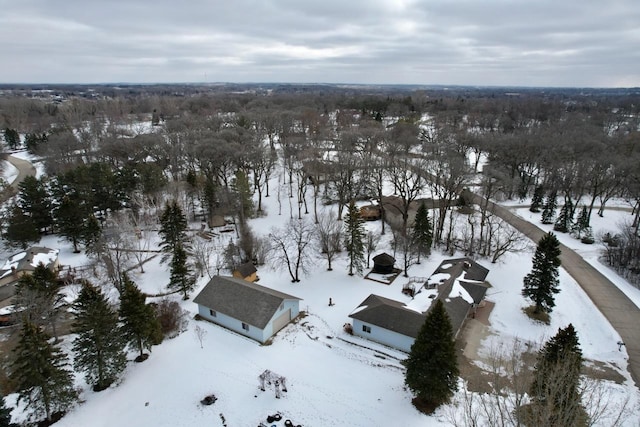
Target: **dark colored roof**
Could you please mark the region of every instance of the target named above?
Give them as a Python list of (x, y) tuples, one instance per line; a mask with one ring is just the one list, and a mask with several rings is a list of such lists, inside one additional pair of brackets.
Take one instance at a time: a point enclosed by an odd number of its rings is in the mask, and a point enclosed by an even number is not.
[(390, 255), (386, 253), (381, 253), (383, 254), (376, 255), (373, 259), (374, 263), (380, 265), (386, 265), (393, 266), (395, 262), (395, 258), (394, 258)]
[(471, 305), (466, 302), (463, 298), (459, 297), (443, 300), (445, 310), (449, 317), (452, 328), (453, 335), (456, 336), (459, 331), (469, 312)]
[(416, 311), (408, 309), (403, 303), (386, 298), (371, 293), (349, 317), (405, 335), (416, 338), (425, 320), (425, 315)]
[[(469, 294), (476, 304), (481, 302), (488, 288), (484, 283), (467, 282), (459, 279), (465, 272), (465, 279), (473, 281), (483, 282), (490, 271), (468, 258), (458, 258), (443, 261), (434, 273), (445, 273), (450, 274), (450, 278), (438, 287), (438, 294), (437, 298), (442, 300), (446, 311), (450, 319), (454, 336), (458, 333), (472, 306), (469, 302), (459, 296), (449, 297), (456, 279)], [(366, 299), (359, 306), (349, 317), (415, 338), (423, 324), (428, 310), (422, 313), (409, 309), (403, 303), (372, 294)], [(387, 256), (394, 259), (387, 254), (381, 254), (376, 257)], [(442, 268), (447, 265), (451, 266)]]
[(257, 270), (254, 264), (250, 262), (248, 262), (238, 266), (236, 269), (242, 276), (243, 277), (248, 277), (253, 274), (257, 272)]
[(11, 266), (14, 267), (16, 272), (27, 271), (34, 271), (37, 263), (42, 262), (46, 267), (51, 269), (58, 258), (59, 250), (45, 247), (33, 246), (21, 252), (14, 254), (6, 261), (4, 265), (0, 267), (0, 277), (4, 277), (12, 272)]
[(263, 329), (272, 317), (284, 300), (300, 300), (300, 298), (240, 279), (226, 276), (214, 276), (193, 301), (198, 304), (227, 315), (250, 325)]
[(486, 285), (482, 284), (466, 282), (461, 280), (459, 283), (469, 294), (473, 299), (476, 304), (480, 303), (484, 297), (486, 293), (488, 288)]
[[(469, 280), (473, 280), (481, 282), (485, 280), (489, 272), (489, 270), (467, 257), (462, 257), (464, 258), (448, 259), (443, 261), (439, 266), (434, 273), (450, 272), (457, 267), (466, 272), (465, 278)], [(452, 264), (452, 267), (445, 269), (442, 267), (448, 264)], [(457, 277), (461, 274), (461, 271), (454, 276)], [(452, 278), (454, 275), (452, 272)]]

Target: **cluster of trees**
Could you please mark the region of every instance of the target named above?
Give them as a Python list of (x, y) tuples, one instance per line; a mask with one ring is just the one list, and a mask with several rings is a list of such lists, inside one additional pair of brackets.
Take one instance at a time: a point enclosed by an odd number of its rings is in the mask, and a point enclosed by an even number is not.
[[(72, 305), (74, 315), (71, 330), (75, 337), (72, 342), (71, 355), (74, 362), (58, 345), (55, 322), (67, 307), (61, 295), (61, 286), (53, 272), (40, 263), (32, 275), (23, 276), (19, 282), (16, 293), (16, 303), (20, 310), (21, 324), (19, 339), (10, 368), (9, 382), (18, 392), (18, 402), (24, 401), (33, 418), (44, 418), (50, 422), (64, 414), (78, 400), (78, 393), (74, 386), (71, 367), (77, 372), (83, 373), (86, 381), (97, 391), (104, 390), (119, 379), (127, 363), (126, 347), (139, 352), (136, 361), (144, 360), (149, 356), (144, 351), (161, 342), (164, 334), (172, 331), (163, 330), (159, 315), (161, 311), (146, 303), (146, 297), (125, 273), (123, 280), (123, 289), (118, 306), (114, 305), (97, 286), (85, 281), (77, 298)], [(178, 318), (182, 314), (173, 310), (167, 318)], [(50, 330), (57, 340), (51, 341)], [(160, 304), (165, 306), (171, 303), (164, 301)]]
[[(495, 364), (494, 378), (490, 380), (493, 389), (492, 394), (473, 398), (471, 394), (463, 393), (462, 411), (457, 405), (451, 420), (455, 426), (498, 425), (528, 425), (561, 426), (588, 425), (590, 420), (604, 416), (603, 408), (591, 408), (589, 413), (582, 404), (583, 394), (588, 394), (588, 389), (584, 387), (580, 377), (583, 360), (576, 331), (570, 323), (566, 328), (559, 329), (556, 335), (547, 341), (537, 354), (537, 358), (532, 374), (526, 366), (520, 349), (510, 354), (511, 360), (492, 359)], [(421, 411), (431, 413), (439, 406), (450, 401), (459, 387), (459, 371), (452, 327), (442, 301), (438, 299), (431, 308), (406, 360), (405, 384), (415, 396), (413, 403)], [(510, 376), (511, 385), (505, 385), (505, 374)]]

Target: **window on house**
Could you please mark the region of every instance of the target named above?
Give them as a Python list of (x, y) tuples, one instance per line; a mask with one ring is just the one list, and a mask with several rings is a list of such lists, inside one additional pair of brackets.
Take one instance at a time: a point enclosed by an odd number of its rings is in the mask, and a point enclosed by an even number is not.
[(217, 313), (212, 309), (209, 310), (211, 316), (214, 317), (216, 317)]
[(363, 325), (362, 330), (367, 333), (371, 333), (371, 327), (366, 325)]
[(243, 322), (242, 325), (242, 329), (246, 331), (249, 331), (249, 325)]

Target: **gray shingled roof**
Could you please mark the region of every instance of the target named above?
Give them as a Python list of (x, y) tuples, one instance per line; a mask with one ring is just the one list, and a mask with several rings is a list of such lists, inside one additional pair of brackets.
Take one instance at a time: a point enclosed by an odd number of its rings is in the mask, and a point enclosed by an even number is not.
[[(485, 280), (489, 272), (489, 270), (467, 257), (461, 257), (463, 258), (450, 259), (444, 260), (438, 267), (434, 273), (448, 272), (452, 269), (457, 267), (466, 270), (466, 279), (471, 280), (479, 281), (481, 282)], [(454, 264), (450, 269), (444, 269), (443, 266), (448, 264)], [(456, 277), (460, 275), (459, 272)], [(465, 266), (465, 262), (468, 264)]]
[(349, 317), (405, 335), (416, 338), (425, 320), (425, 315), (416, 311), (408, 309), (403, 303), (386, 298), (371, 293)]
[(256, 272), (257, 272), (257, 270), (255, 266), (252, 262), (248, 262), (238, 266), (236, 269), (244, 278), (248, 277), (252, 274)]
[(240, 279), (226, 276), (214, 276), (193, 301), (198, 304), (232, 317), (260, 329), (264, 328), (284, 300), (301, 300), (300, 298)]
[[(349, 317), (415, 338), (424, 322), (428, 310), (421, 314), (406, 307), (403, 303), (376, 295), (371, 293)], [(470, 304), (461, 297), (449, 297), (454, 281), (466, 271), (465, 279), (483, 282), (490, 271), (469, 258), (458, 258), (443, 261), (434, 273), (447, 273), (452, 276), (444, 283), (438, 287), (438, 299), (441, 299), (451, 322), (453, 332), (456, 336), (471, 308)], [(487, 290), (487, 285), (459, 280), (460, 285), (470, 294), (476, 304), (481, 302)], [(443, 268), (448, 263), (451, 267)]]

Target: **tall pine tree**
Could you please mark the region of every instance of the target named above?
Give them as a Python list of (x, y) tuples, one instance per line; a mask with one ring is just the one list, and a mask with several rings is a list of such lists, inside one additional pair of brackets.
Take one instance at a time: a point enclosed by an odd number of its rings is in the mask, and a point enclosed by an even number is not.
[(148, 357), (144, 352), (145, 349), (150, 350), (152, 346), (159, 344), (162, 340), (162, 335), (160, 323), (156, 315), (154, 308), (145, 303), (145, 296), (136, 285), (126, 274), (123, 274), (123, 290), (121, 295), (120, 316), (123, 321), (123, 330), (126, 341), (141, 353), (136, 359), (138, 361), (143, 361)]
[(542, 186), (538, 185), (535, 189), (533, 195), (530, 207), (530, 211), (535, 213), (540, 212), (540, 208), (542, 207), (543, 203), (544, 190)]
[(84, 372), (86, 381), (93, 386), (94, 391), (100, 391), (109, 387), (111, 383), (117, 379), (126, 366), (125, 341), (119, 322), (118, 313), (113, 309), (100, 289), (85, 282), (74, 305), (76, 316), (73, 326), (73, 332), (78, 336), (73, 340), (74, 366), (76, 370)]
[(424, 323), (414, 343), (411, 348), (409, 356), (405, 363), (406, 368), (405, 383), (416, 396), (414, 403), (417, 407), (422, 407), (428, 412), (432, 412), (435, 408), (449, 400), (457, 389), (457, 378), (459, 374), (452, 328), (451, 323), (441, 300), (437, 299), (433, 306), (428, 312)]
[(429, 213), (424, 202), (422, 202), (416, 212), (413, 229), (412, 238), (414, 244), (417, 249), (417, 257), (418, 255), (417, 263), (420, 264), (420, 259), (421, 255), (429, 255), (433, 239), (432, 229), (432, 225), (429, 217)]
[(160, 219), (161, 226), (159, 232), (159, 233), (162, 238), (162, 250), (167, 254), (173, 254), (175, 249), (179, 244), (184, 246), (187, 239), (186, 233), (187, 227), (187, 219), (181, 208), (175, 199), (170, 202), (167, 202)]
[(571, 200), (567, 199), (565, 203), (561, 209), (557, 219), (554, 225), (554, 230), (564, 233), (571, 231), (573, 220), (573, 206)]
[(180, 243), (174, 250), (174, 251), (170, 266), (170, 282), (168, 286), (169, 288), (182, 292), (184, 301), (189, 298), (189, 292), (194, 288), (196, 280), (194, 275), (187, 261), (187, 253)]
[(33, 176), (27, 176), (19, 185), (19, 193), (17, 203), (26, 215), (30, 216), (34, 222), (36, 227), (39, 232), (48, 230), (53, 226), (52, 205), (50, 192), (43, 178), (39, 180)]
[(544, 236), (540, 240), (533, 258), (533, 264), (532, 271), (524, 277), (524, 286), (522, 292), (523, 296), (530, 298), (535, 304), (534, 314), (542, 312), (550, 313), (555, 305), (554, 294), (559, 293), (559, 288), (558, 269), (561, 264), (560, 257), (561, 252), (559, 241), (553, 233), (549, 232)]
[(49, 337), (38, 326), (31, 322), (25, 321), (22, 326), (19, 343), (15, 349), (15, 359), (12, 366), (11, 379), (15, 382), (19, 395), (18, 401), (24, 401), (26, 405), (32, 412), (31, 416), (38, 418), (45, 416), (47, 420), (51, 421), (54, 414), (67, 411), (77, 400), (77, 393), (74, 388), (72, 374), (67, 368), (68, 364), (68, 358), (60, 349), (49, 343)]
[(31, 216), (26, 215), (20, 207), (16, 205), (11, 208), (9, 214), (8, 223), (4, 232), (3, 236), (10, 246), (14, 247), (18, 247), (24, 250), (28, 248), (31, 244), (37, 243), (40, 239), (40, 234), (36, 225)]
[(365, 256), (365, 238), (364, 221), (360, 215), (359, 209), (352, 200), (349, 205), (347, 215), (345, 222), (344, 242), (349, 258), (349, 265), (348, 274), (353, 275), (357, 272), (358, 274), (362, 273), (366, 261)]
[(557, 205), (556, 199), (557, 193), (554, 191), (548, 195), (543, 208), (541, 220), (543, 224), (552, 224), (553, 222)]
[(539, 352), (535, 366), (534, 377), (530, 390), (530, 395), (532, 400), (531, 409), (528, 413), (531, 425), (558, 427), (581, 425), (585, 425), (586, 415), (581, 403), (581, 397), (579, 387), (582, 362), (582, 353), (580, 348), (577, 333), (570, 323), (566, 328), (558, 330), (557, 334), (549, 340)]

